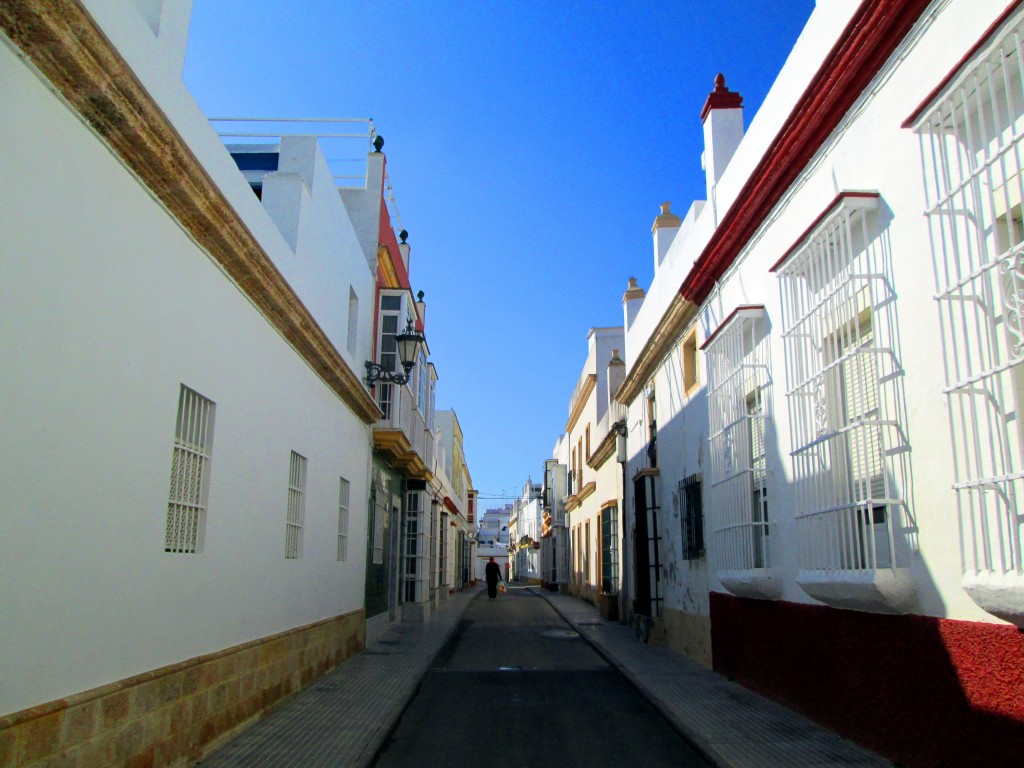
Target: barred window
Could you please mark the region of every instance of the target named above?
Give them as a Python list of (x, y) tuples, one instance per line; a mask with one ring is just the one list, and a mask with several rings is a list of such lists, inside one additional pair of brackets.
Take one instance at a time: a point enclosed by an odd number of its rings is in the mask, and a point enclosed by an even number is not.
[(768, 567), (768, 513), (765, 433), (770, 384), (767, 324), (764, 306), (744, 306), (736, 309), (705, 343), (708, 384), (708, 406), (712, 504), (710, 509), (713, 540), (720, 571), (746, 571)]
[(302, 551), (306, 482), (306, 458), (292, 450), (290, 459), (287, 517), (286, 522), (286, 538), (285, 555), (286, 559), (297, 559), (301, 557)]
[(704, 556), (705, 552), (703, 507), (702, 500), (702, 484), (701, 475), (695, 474), (680, 481), (678, 493), (684, 548), (684, 560), (694, 560)]
[(886, 249), (868, 222), (880, 199), (876, 193), (843, 193), (776, 268), (782, 283), (784, 336), (796, 490), (800, 566), (809, 570), (844, 571), (896, 567), (894, 513), (903, 507), (904, 467), (892, 459), (905, 439), (896, 388), (901, 380), (902, 368), (895, 356), (895, 299)]
[(349, 522), (350, 484), (343, 476), (339, 480), (339, 498), (337, 544), (337, 561), (343, 561), (347, 559), (347, 549)]
[(208, 497), (210, 457), (212, 450), (215, 404), (182, 384), (180, 388), (173, 452), (165, 536), (165, 551), (175, 553), (197, 553), (202, 551)]
[(944, 82), (933, 99), (908, 121), (919, 137), (933, 255), (945, 367), (945, 391), (949, 408), (964, 577), (1020, 578), (1023, 574), (1024, 517), (1019, 514), (1024, 494), (1024, 261), (1024, 153), (1024, 88), (1022, 84), (1024, 13), (1017, 12)]

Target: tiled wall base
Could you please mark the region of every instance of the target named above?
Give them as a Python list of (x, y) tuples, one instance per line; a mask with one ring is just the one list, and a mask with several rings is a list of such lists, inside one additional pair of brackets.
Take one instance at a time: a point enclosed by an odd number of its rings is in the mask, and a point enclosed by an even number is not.
[(16, 766), (84, 768), (93, 766), (122, 765), (137, 768), (190, 765), (204, 753), (260, 717), (270, 709), (364, 648), (365, 616), (361, 610), (152, 671), (0, 718), (0, 767), (9, 768)]

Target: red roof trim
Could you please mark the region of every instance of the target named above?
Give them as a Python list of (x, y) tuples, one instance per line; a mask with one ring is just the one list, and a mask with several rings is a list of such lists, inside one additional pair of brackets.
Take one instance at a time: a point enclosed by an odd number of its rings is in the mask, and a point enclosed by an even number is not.
[(901, 128), (911, 128), (916, 123), (923, 113), (979, 50), (983, 48), (997, 31), (1017, 9), (1023, 0), (1014, 0), (1004, 11), (1000, 16), (983, 34), (975, 44), (959, 61), (949, 72), (946, 76), (926, 97), (902, 124)]
[(444, 505), (452, 514), (459, 515), (460, 511), (450, 497), (446, 496), (443, 502)]
[(680, 287), (681, 297), (700, 305), (722, 275), (836, 127), (930, 3), (930, 0), (867, 0), (857, 10), (746, 183)]
[(735, 308), (718, 326), (715, 330), (705, 341), (700, 348), (703, 352), (714, 340), (732, 321), (736, 316), (745, 311), (757, 311), (766, 312), (766, 305), (740, 305)]
[(863, 192), (845, 191), (838, 194), (829, 205), (825, 208), (796, 240), (792, 246), (777, 260), (769, 270), (769, 272), (775, 272), (802, 244), (813, 231), (825, 220), (831, 216), (844, 200), (851, 198), (859, 198), (876, 199), (880, 198), (879, 192)]

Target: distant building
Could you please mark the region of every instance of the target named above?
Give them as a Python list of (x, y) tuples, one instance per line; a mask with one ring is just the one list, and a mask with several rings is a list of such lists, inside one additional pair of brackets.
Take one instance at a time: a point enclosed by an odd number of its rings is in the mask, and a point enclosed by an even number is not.
[(510, 540), (509, 551), (511, 576), (516, 580), (538, 585), (542, 584), (541, 556), (540, 552), (543, 520), (542, 486), (528, 479), (524, 485), (520, 496), (513, 503), (510, 519)]
[(509, 556), (509, 521), (512, 513), (513, 505), (509, 503), (503, 507), (488, 509), (480, 516), (477, 539), (475, 578), (479, 580), (484, 578), (484, 567), (492, 556), (499, 564), (503, 576), (508, 572)]

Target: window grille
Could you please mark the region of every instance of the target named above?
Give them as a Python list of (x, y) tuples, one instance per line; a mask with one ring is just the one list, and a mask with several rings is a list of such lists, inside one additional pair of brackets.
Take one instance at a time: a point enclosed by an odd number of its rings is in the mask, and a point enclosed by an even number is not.
[(913, 126), (920, 142), (945, 364), (945, 393), (948, 400), (964, 575), (991, 573), (1018, 577), (1024, 574), (1020, 501), (1024, 488), (1024, 457), (1021, 412), (1024, 395), (1024, 253), (1022, 146), (1024, 131), (1024, 89), (1022, 85), (1024, 15), (1017, 13), (951, 78)]
[(653, 387), (647, 395), (646, 404), (647, 426), (648, 436), (647, 451), (648, 466), (655, 469), (658, 465), (657, 460), (657, 414), (656, 395)]
[(844, 193), (777, 269), (780, 277), (795, 482), (800, 565), (807, 570), (852, 571), (897, 567), (894, 516), (903, 507), (904, 467), (892, 459), (905, 441), (894, 390), (902, 372), (894, 353), (895, 299), (886, 252), (880, 237), (872, 237), (868, 221), (879, 200), (874, 193)]
[(678, 488), (678, 500), (682, 529), (684, 548), (684, 555), (683, 559), (690, 560), (700, 559), (705, 553), (701, 474), (694, 474), (680, 481)]
[(716, 558), (719, 569), (743, 571), (769, 567), (768, 538), (769, 530), (765, 433), (769, 402), (768, 339), (764, 307), (741, 307), (728, 318), (705, 345), (708, 386), (709, 441), (713, 503), (709, 512)]
[(349, 519), (350, 487), (349, 481), (342, 477), (339, 480), (339, 500), (338, 523), (337, 546), (337, 561), (343, 561), (347, 559), (347, 550)]
[(426, 597), (425, 588), (426, 572), (426, 535), (420, 491), (406, 494), (406, 506), (403, 518), (403, 598), (405, 602), (423, 601)]
[(209, 481), (209, 469), (213, 435), (215, 404), (187, 387), (180, 385), (165, 535), (165, 551), (175, 553), (196, 553), (201, 552), (205, 528)]
[(653, 474), (643, 474), (634, 480), (634, 508), (636, 512), (634, 533), (636, 550), (636, 613), (653, 617), (660, 617), (662, 604), (661, 585), (660, 537), (658, 523), (660, 509), (656, 484), (657, 476)]
[(297, 559), (301, 557), (303, 533), (306, 483), (306, 458), (292, 450), (290, 460), (288, 498), (286, 529), (285, 555), (286, 559)]
[(601, 528), (601, 591), (608, 594), (618, 592), (619, 574), (619, 557), (618, 512), (617, 507), (613, 505), (602, 510), (600, 522)]

